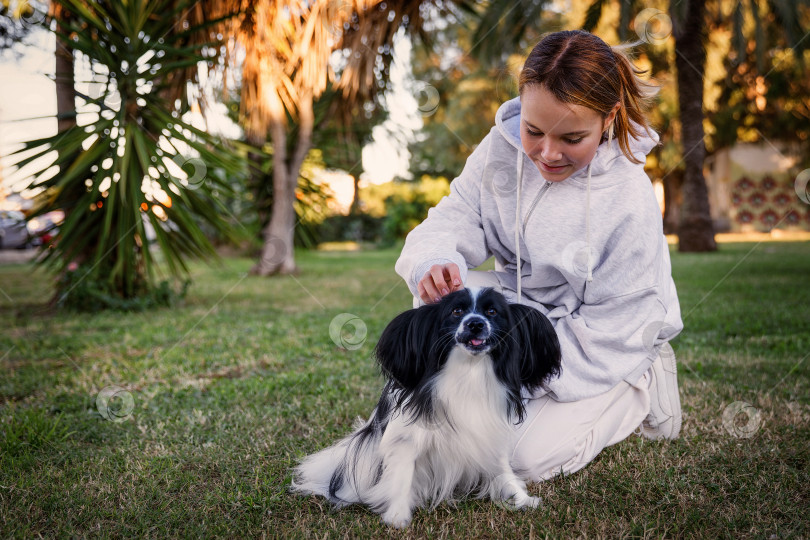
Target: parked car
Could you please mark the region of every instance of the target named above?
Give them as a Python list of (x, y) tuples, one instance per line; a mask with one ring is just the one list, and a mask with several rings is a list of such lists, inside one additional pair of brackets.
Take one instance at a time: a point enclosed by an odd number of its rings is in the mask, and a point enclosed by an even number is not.
[(57, 210), (32, 218), (28, 222), (28, 228), (30, 239), (30, 243), (35, 246), (46, 245), (50, 245), (54, 239), (64, 218), (64, 212)]
[(0, 210), (0, 249), (23, 248), (27, 246), (30, 241), (30, 237), (24, 214), (21, 212), (13, 210)]

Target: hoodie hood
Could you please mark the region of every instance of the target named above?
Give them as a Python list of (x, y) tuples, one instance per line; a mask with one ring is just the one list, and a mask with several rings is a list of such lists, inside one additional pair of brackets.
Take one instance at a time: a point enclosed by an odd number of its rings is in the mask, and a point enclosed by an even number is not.
[[(521, 108), (520, 97), (516, 97), (502, 104), (497, 112), (495, 122), (500, 133), (510, 145), (523, 152), (523, 148), (520, 139), (520, 114)], [(616, 159), (624, 156), (616, 140), (609, 145), (606, 141), (600, 144), (595, 155), (590, 164), (591, 168), (591, 174), (595, 177), (602, 176), (612, 168)], [(632, 155), (643, 163), (647, 155), (658, 144), (659, 138), (657, 134), (650, 130), (649, 135), (644, 127), (634, 124), (641, 133), (640, 139), (630, 137), (629, 142)], [(585, 182), (588, 166), (574, 172), (566, 181), (570, 179)]]

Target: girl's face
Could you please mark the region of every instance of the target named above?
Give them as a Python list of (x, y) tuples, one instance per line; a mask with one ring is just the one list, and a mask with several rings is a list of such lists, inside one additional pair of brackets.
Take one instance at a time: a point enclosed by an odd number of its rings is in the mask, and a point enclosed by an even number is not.
[(529, 85), (521, 92), (521, 140), (524, 150), (547, 181), (554, 182), (561, 182), (578, 170), (586, 166), (594, 157), (603, 133), (613, 120), (618, 109), (618, 103), (606, 118), (596, 111), (584, 106), (561, 102), (541, 85)]

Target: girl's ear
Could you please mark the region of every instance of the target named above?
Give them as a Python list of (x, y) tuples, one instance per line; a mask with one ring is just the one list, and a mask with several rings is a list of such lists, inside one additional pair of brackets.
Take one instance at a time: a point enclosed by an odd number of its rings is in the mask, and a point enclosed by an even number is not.
[(618, 101), (609, 112), (605, 118), (602, 131), (603, 132), (607, 131), (610, 125), (613, 123), (620, 108), (621, 105)]
[(536, 309), (529, 306), (518, 304), (511, 304), (510, 308), (513, 325), (509, 332), (513, 335), (509, 341), (517, 346), (520, 363), (520, 375), (522, 385), (530, 389), (534, 389), (551, 377), (559, 375), (561, 368), (561, 351), (559, 341), (555, 331), (549, 320)]
[(394, 318), (384, 330), (375, 348), (375, 355), (386, 377), (408, 391), (415, 389), (421, 381), (428, 367), (438, 359), (432, 357), (438, 354), (439, 347), (434, 344), (438, 331), (439, 324), (438, 317), (440, 312), (437, 304), (431, 304), (407, 311)]

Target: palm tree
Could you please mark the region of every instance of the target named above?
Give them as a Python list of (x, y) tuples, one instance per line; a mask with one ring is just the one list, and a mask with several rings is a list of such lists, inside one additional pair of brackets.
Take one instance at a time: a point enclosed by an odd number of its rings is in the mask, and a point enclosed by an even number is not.
[[(678, 250), (684, 252), (708, 252), (717, 250), (710, 210), (707, 187), (703, 171), (703, 166), (706, 153), (703, 124), (704, 116), (703, 103), (706, 50), (705, 45), (705, 0), (687, 0), (682, 23), (673, 25), (679, 104), (682, 134), (683, 159), (685, 167), (682, 186), (682, 201), (678, 231)], [(679, 21), (676, 16), (672, 21)]]
[[(301, 165), (311, 147), (316, 124), (315, 105), (329, 88), (333, 88), (331, 115), (347, 126), (362, 115), (366, 104), (377, 106), (377, 96), (385, 87), (392, 58), (394, 37), (401, 28), (421, 32), (423, 8), (433, 2), (362, 0), (315, 0), (305, 3), (288, 0), (243, 1), (238, 4), (241, 17), (229, 23), (230, 31), (244, 50), (241, 87), (242, 122), (249, 142), (259, 147), (269, 138), (272, 144), (273, 203), (270, 220), (263, 232), (263, 248), (260, 258), (250, 272), (260, 275), (296, 273), (293, 245), (293, 236), (296, 223), (294, 204)], [(337, 75), (329, 64), (336, 51), (347, 51)]]
[[(804, 37), (800, 24), (800, 5), (808, 2), (768, 2), (764, 4), (735, 0), (726, 3), (718, 2), (715, 6), (717, 13), (707, 13), (706, 0), (687, 0), (669, 3), (669, 12), (675, 44), (675, 56), (682, 137), (684, 172), (682, 186), (682, 202), (678, 227), (679, 251), (688, 252), (713, 251), (717, 249), (708, 198), (708, 192), (703, 172), (703, 167), (706, 151), (703, 124), (704, 112), (705, 39), (708, 19), (716, 26), (731, 23), (734, 48), (738, 58), (744, 58), (747, 40), (744, 34), (744, 12), (749, 10), (755, 25), (753, 42), (757, 51), (757, 66), (760, 73), (765, 71), (763, 56), (764, 43), (761, 8), (768, 7), (772, 10), (777, 28), (784, 34), (795, 53), (798, 64), (802, 63), (803, 53), (810, 45)], [(620, 2), (620, 20), (626, 23), (620, 25), (620, 37), (624, 38), (635, 2)], [(590, 7), (585, 26), (587, 30), (594, 28), (600, 18), (603, 0), (595, 0)], [(723, 16), (724, 4), (730, 4), (732, 17)]]
[[(212, 257), (216, 253), (198, 225), (201, 221), (227, 236), (235, 235), (220, 197), (231, 192), (230, 179), (243, 173), (243, 160), (231, 149), (182, 118), (190, 106), (184, 88), (201, 62), (213, 62), (217, 48), (210, 36), (211, 25), (220, 22), (204, 20), (210, 13), (199, 4), (184, 0), (131, 0), (127, 2), (85, 2), (81, 0), (56, 0), (51, 12), (58, 40), (56, 77), (59, 109), (59, 134), (29, 142), (16, 154), (20, 168), (54, 152), (57, 158), (34, 175), (29, 188), (40, 191), (38, 213), (60, 208), (67, 214), (53, 247), (42, 260), (56, 269), (61, 277), (58, 297), (62, 302), (95, 310), (104, 304), (128, 307), (138, 298), (166, 298), (165, 289), (156, 285), (158, 269), (149, 243), (156, 243), (172, 276), (187, 274), (186, 259)], [(76, 52), (88, 59), (94, 74), (92, 81), (75, 81), (96, 86), (85, 94), (74, 89), (73, 59)], [(86, 105), (82, 123), (76, 121), (76, 95)], [(54, 176), (52, 166), (59, 168)]]

